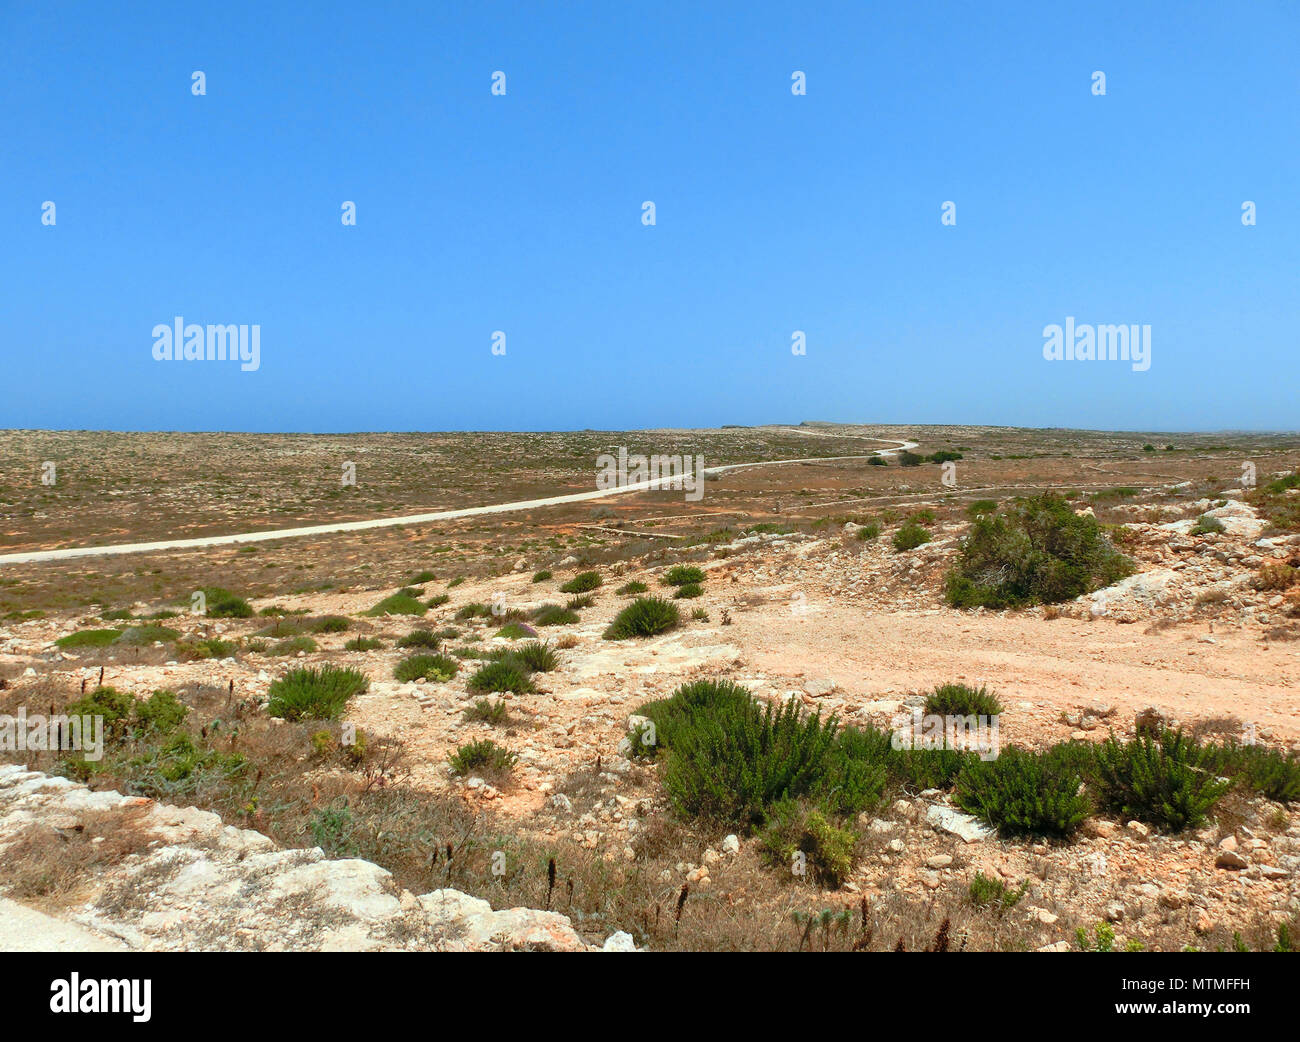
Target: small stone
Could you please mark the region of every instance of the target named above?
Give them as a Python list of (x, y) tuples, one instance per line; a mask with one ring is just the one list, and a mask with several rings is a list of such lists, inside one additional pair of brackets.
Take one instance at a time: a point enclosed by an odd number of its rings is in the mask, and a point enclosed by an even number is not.
[(928, 868), (937, 870), (949, 867), (953, 861), (953, 857), (945, 854), (931, 856), (925, 860)]
[(1227, 869), (1240, 870), (1248, 867), (1248, 863), (1246, 859), (1234, 850), (1226, 849), (1220, 849), (1215, 861), (1216, 867)]

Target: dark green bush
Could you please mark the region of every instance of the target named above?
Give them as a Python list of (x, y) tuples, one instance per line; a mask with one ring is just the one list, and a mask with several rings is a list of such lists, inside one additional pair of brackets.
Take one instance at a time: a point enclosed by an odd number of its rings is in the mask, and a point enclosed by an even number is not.
[(566, 582), (559, 587), (560, 592), (572, 594), (589, 592), (601, 587), (603, 580), (597, 571), (586, 571), (577, 574), (574, 578)]
[(657, 635), (680, 624), (680, 614), (676, 605), (657, 597), (640, 597), (620, 611), (603, 635), (604, 639), (617, 640)]
[(537, 626), (567, 625), (581, 621), (577, 611), (555, 604), (546, 604), (541, 606), (533, 612), (532, 619)]
[(1117, 551), (1105, 537), (1095, 517), (1075, 515), (1065, 499), (1050, 493), (1016, 502), (1007, 513), (977, 517), (960, 548), (958, 559), (946, 576), (947, 600), (954, 607), (984, 607), (994, 609), (1066, 601), (1117, 581), (1133, 571), (1133, 563)]
[(253, 610), (247, 600), (223, 588), (215, 587), (208, 587), (203, 590), (206, 606), (206, 616), (212, 618), (250, 618), (253, 614)]
[(692, 599), (703, 595), (703, 587), (698, 583), (685, 583), (676, 590), (674, 594), (674, 599)]
[(685, 565), (675, 565), (669, 569), (662, 578), (663, 585), (682, 586), (688, 584), (699, 584), (704, 582), (706, 577), (704, 572), (700, 567)]
[(404, 591), (400, 591), (385, 598), (363, 614), (370, 616), (401, 615), (423, 615), (426, 609), (416, 595)]
[(1217, 779), (1213, 752), (1203, 748), (1182, 732), (1165, 730), (1158, 739), (1143, 736), (1124, 743), (1112, 736), (1096, 748), (1098, 795), (1108, 808), (1124, 816), (1153, 824), (1172, 832), (1201, 825), (1208, 812), (1229, 787), (1231, 783)]
[(467, 722), (477, 722), (497, 726), (508, 723), (510, 718), (507, 706), (504, 700), (500, 699), (493, 701), (484, 698), (480, 698), (462, 712), (463, 719)]
[(509, 653), (523, 663), (526, 668), (534, 672), (549, 672), (558, 667), (558, 657), (553, 649), (548, 645), (539, 641), (530, 641), (512, 648)]
[(440, 645), (439, 637), (427, 629), (416, 629), (411, 631), (397, 641), (397, 647), (405, 649), (416, 647), (437, 650)]
[(401, 682), (409, 682), (418, 679), (423, 679), (435, 682), (444, 682), (451, 679), (458, 670), (458, 664), (454, 658), (439, 654), (418, 654), (409, 657), (398, 663), (394, 669), (394, 677)]
[(517, 658), (504, 658), (486, 664), (471, 676), (467, 686), (470, 691), (483, 693), (504, 692), (508, 691), (518, 694), (530, 693), (535, 689), (528, 668)]
[(835, 720), (822, 721), (819, 715), (804, 716), (793, 701), (780, 709), (732, 707), (729, 712), (696, 716), (689, 726), (676, 729), (667, 740), (669, 754), (663, 785), (672, 805), (681, 815), (747, 826), (761, 822), (765, 808), (781, 799), (802, 797), (827, 786), (827, 764), (836, 735)]
[(913, 549), (931, 541), (931, 535), (923, 526), (913, 520), (902, 525), (894, 535), (892, 542), (894, 549), (901, 552)]
[(312, 621), (309, 628), (312, 633), (321, 634), (337, 633), (347, 631), (351, 625), (351, 620), (343, 616), (335, 615), (328, 615)]
[(617, 594), (626, 596), (644, 593), (648, 591), (648, 586), (643, 582), (634, 580), (623, 585), (616, 590)]
[(1300, 801), (1300, 757), (1263, 746), (1231, 743), (1225, 745), (1206, 748), (1207, 762), (1213, 765), (1216, 773), (1229, 777), (1239, 784), (1278, 802), (1287, 803)]
[(269, 715), (293, 721), (303, 719), (338, 719), (350, 697), (369, 689), (369, 679), (359, 670), (328, 665), (323, 667), (293, 669), (270, 684), (267, 711)]
[(462, 745), (448, 757), (454, 771), (458, 774), (466, 774), (472, 771), (484, 771), (500, 773), (509, 771), (518, 759), (517, 755), (489, 739), (482, 739)]
[(59, 648), (103, 647), (113, 643), (122, 635), (122, 629), (97, 629), (81, 630), (57, 639), (54, 644)]
[(1067, 837), (1073, 834), (1091, 811), (1090, 802), (1080, 791), (1083, 780), (1070, 764), (1051, 754), (1030, 752), (1011, 747), (1003, 750), (997, 758), (986, 761), (974, 757), (957, 778), (955, 798), (959, 806), (982, 819), (1005, 835), (1029, 834)]
[(540, 583), (551, 579), (553, 573), (548, 568), (535, 572), (532, 578), (532, 583)]
[(945, 716), (994, 716), (1002, 713), (1002, 706), (996, 696), (985, 687), (974, 688), (961, 683), (949, 683), (938, 686), (926, 699), (924, 713)]
[(364, 651), (375, 650), (383, 647), (383, 641), (379, 639), (358, 636), (347, 641), (344, 645), (344, 650), (355, 651)]

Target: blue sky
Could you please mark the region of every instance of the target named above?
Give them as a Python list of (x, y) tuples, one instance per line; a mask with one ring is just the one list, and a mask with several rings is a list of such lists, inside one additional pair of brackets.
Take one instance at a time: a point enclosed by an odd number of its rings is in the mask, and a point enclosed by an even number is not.
[[(1294, 58), (1300, 10), (1294, 3), (884, 4), (860, 3), (458, 4), (39, 4), (10, 0), (1, 5), (0, 311), (5, 381), (0, 427), (299, 431), (626, 428), (838, 420), (1148, 429), (1297, 429), (1297, 320), (1300, 315), (1300, 66)], [(261, 367), (154, 361), (152, 328), (180, 314), (187, 322), (260, 324)], [(1152, 366), (1043, 360), (1043, 327), (1072, 315), (1079, 322), (1151, 325)], [(792, 71), (806, 72), (807, 96), (791, 95)], [(1257, 226), (1242, 226), (1242, 201), (1257, 203)], [(341, 225), (343, 201), (357, 203), (357, 226)], [(207, 95), (191, 95), (192, 71), (206, 73)], [(805, 331), (807, 355), (791, 354), (792, 331)], [(493, 71), (506, 73), (506, 96), (490, 94)], [(655, 201), (656, 226), (641, 224), (642, 201)], [(957, 204), (956, 226), (939, 222), (945, 200)], [(491, 354), (493, 331), (507, 332), (505, 356)], [(56, 225), (41, 224), (43, 201), (56, 202)], [(1091, 93), (1093, 71), (1106, 73), (1106, 96)]]

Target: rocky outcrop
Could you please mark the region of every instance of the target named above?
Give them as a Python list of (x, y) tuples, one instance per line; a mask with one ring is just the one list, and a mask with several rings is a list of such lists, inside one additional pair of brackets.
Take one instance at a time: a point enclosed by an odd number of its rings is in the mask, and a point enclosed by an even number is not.
[[(493, 910), (488, 902), (449, 888), (418, 896), (397, 889), (388, 870), (361, 859), (329, 859), (318, 849), (281, 849), (262, 833), (225, 825), (217, 815), (192, 808), (179, 808), (113, 792), (92, 792), (82, 784), (9, 765), (0, 765), (0, 859), (14, 843), (48, 835), (68, 844), (105, 842), (96, 832), (106, 831), (126, 854), (97, 863), (91, 850), (81, 861), (90, 869), (79, 883), (90, 894), (59, 910), (57, 919), (39, 915), (32, 921), (49, 923), (49, 930), (34, 929), (20, 944), (6, 935), (6, 947), (45, 951), (67, 943), (56, 923), (84, 930), (136, 950), (370, 950), (593, 951), (564, 915), (527, 908)], [(603, 950), (629, 950), (626, 935), (613, 935)]]

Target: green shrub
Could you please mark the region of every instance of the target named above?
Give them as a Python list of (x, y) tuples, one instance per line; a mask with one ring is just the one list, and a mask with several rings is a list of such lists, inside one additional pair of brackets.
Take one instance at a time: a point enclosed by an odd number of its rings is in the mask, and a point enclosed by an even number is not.
[(931, 541), (932, 537), (928, 531), (918, 523), (914, 521), (908, 521), (900, 527), (893, 537), (892, 542), (894, 549), (901, 552), (910, 550)]
[(226, 589), (218, 587), (208, 587), (203, 589), (206, 606), (206, 616), (210, 618), (250, 618), (254, 611), (248, 601)]
[(947, 602), (954, 607), (984, 607), (993, 609), (1066, 601), (1117, 581), (1133, 571), (1133, 563), (1117, 551), (1105, 537), (1095, 517), (1074, 514), (1065, 499), (1050, 493), (1016, 502), (1008, 513), (978, 517), (959, 549), (958, 559), (946, 576)]
[(1158, 739), (1143, 736), (1124, 743), (1113, 737), (1096, 747), (1099, 796), (1106, 806), (1124, 816), (1153, 824), (1172, 832), (1199, 826), (1231, 783), (1217, 779), (1214, 769), (1214, 756), (1184, 733), (1165, 730)]
[(692, 599), (703, 595), (703, 587), (698, 583), (686, 583), (679, 587), (674, 594), (674, 599)]
[(669, 630), (680, 624), (680, 614), (676, 605), (657, 597), (639, 597), (620, 611), (603, 635), (606, 640), (618, 640), (652, 636)]
[(176, 640), (181, 636), (180, 632), (172, 628), (154, 624), (129, 627), (122, 632), (115, 643), (131, 646), (146, 646), (158, 642), (166, 643)]
[(394, 677), (401, 682), (408, 682), (420, 679), (441, 683), (451, 679), (460, 667), (455, 659), (441, 654), (418, 654), (409, 657), (398, 663), (394, 669)]
[(551, 570), (547, 569), (537, 571), (533, 576), (531, 581), (534, 583), (540, 583), (551, 579), (553, 574)]
[(548, 626), (572, 624), (580, 621), (577, 612), (556, 604), (546, 604), (541, 606), (533, 612), (532, 621), (539, 626)]
[(938, 789), (949, 789), (953, 787), (963, 769), (978, 758), (975, 753), (948, 748), (932, 749), (919, 748), (895, 750), (891, 747), (886, 763), (889, 776), (896, 784), (915, 790)]
[(560, 592), (572, 594), (589, 592), (601, 587), (603, 580), (597, 571), (586, 571), (578, 574), (573, 578), (559, 587)]
[(1222, 533), (1226, 528), (1219, 519), (1206, 515), (1201, 515), (1191, 529), (1191, 533), (1195, 535), (1202, 535), (1214, 533)]
[(423, 570), (408, 580), (407, 586), (418, 586), (435, 581), (437, 577), (432, 571), (427, 570)]
[(267, 711), (269, 715), (293, 721), (304, 719), (338, 719), (350, 697), (369, 689), (369, 681), (360, 670), (328, 666), (293, 669), (270, 684)]
[(70, 716), (100, 716), (103, 721), (103, 734), (105, 741), (120, 741), (129, 734), (137, 703), (131, 694), (119, 691), (111, 687), (98, 687), (90, 693), (71, 703), (65, 712)]
[(178, 641), (175, 646), (175, 653), (178, 660), (183, 661), (198, 661), (227, 658), (233, 655), (238, 648), (235, 642), (222, 640), (218, 638), (205, 638), (194, 641)]
[(189, 709), (178, 700), (174, 692), (163, 690), (156, 690), (149, 699), (135, 704), (135, 717), (137, 732), (143, 734), (167, 735), (172, 733), (184, 722)]
[(972, 521), (981, 516), (994, 514), (997, 508), (997, 501), (990, 499), (981, 499), (973, 502), (966, 507), (966, 516)]
[(978, 870), (968, 889), (968, 900), (974, 906), (984, 908), (991, 907), (999, 911), (1004, 911), (1016, 905), (1027, 891), (1029, 884), (1027, 879), (1016, 889), (1009, 888), (1000, 878), (986, 876)]
[(888, 466), (887, 458), (878, 455), (874, 455), (867, 459), (867, 464), (871, 466)]
[(595, 599), (593, 595), (588, 594), (571, 596), (565, 605), (565, 610), (575, 612), (591, 607), (595, 604)]
[(496, 637), (512, 640), (517, 640), (536, 636), (536, 632), (530, 627), (515, 621), (510, 621), (503, 626), (495, 633)]
[(343, 616), (335, 615), (326, 615), (310, 622), (310, 631), (317, 634), (327, 634), (347, 631), (351, 625), (351, 620)]
[(1239, 784), (1277, 802), (1287, 803), (1300, 801), (1300, 757), (1293, 753), (1289, 754), (1263, 746), (1231, 743), (1226, 745), (1206, 748), (1207, 763), (1212, 764), (1216, 773), (1231, 778)]
[(691, 584), (699, 584), (704, 582), (706, 577), (704, 572), (700, 567), (684, 565), (674, 565), (664, 575), (661, 582), (665, 585), (680, 586)]
[(304, 635), (280, 641), (270, 648), (268, 654), (275, 656), (284, 656), (295, 655), (300, 652), (309, 653), (318, 650), (318, 646), (313, 639)]
[(397, 641), (397, 647), (405, 649), (415, 647), (437, 650), (440, 645), (440, 638), (427, 629), (416, 629), (411, 631)]
[(1010, 747), (993, 760), (972, 759), (957, 778), (955, 801), (966, 811), (979, 817), (1006, 835), (1032, 834), (1069, 837), (1090, 814), (1090, 803), (1081, 792), (1082, 778), (1067, 764), (1048, 753), (1033, 753)]
[(870, 541), (879, 537), (881, 530), (881, 526), (876, 521), (869, 521), (860, 526), (856, 533), (856, 538), (860, 541)]
[(120, 629), (90, 629), (78, 631), (57, 639), (54, 644), (61, 648), (98, 647), (103, 647), (113, 643), (124, 631)]
[(898, 453), (899, 464), (904, 467), (915, 467), (920, 465), (926, 460), (923, 456), (915, 454), (907, 450)]
[(535, 689), (528, 669), (516, 658), (503, 658), (486, 664), (471, 676), (467, 686), (470, 691), (482, 693), (511, 692), (518, 694), (530, 693)]
[(441, 593), (428, 598), (424, 603), (426, 609), (432, 609), (447, 604), (450, 600), (450, 595), (446, 593)]
[(1002, 707), (998, 698), (983, 685), (977, 689), (961, 683), (949, 683), (938, 686), (926, 699), (924, 713), (945, 716), (996, 716), (1002, 712)]
[(476, 602), (472, 602), (459, 608), (454, 617), (457, 621), (464, 621), (476, 618), (488, 618), (492, 616), (491, 609), (486, 605)]
[(509, 723), (510, 718), (507, 706), (504, 700), (500, 699), (493, 701), (483, 698), (479, 698), (472, 705), (464, 710), (462, 716), (464, 721), (483, 723), (495, 726), (499, 726)]
[(804, 716), (796, 703), (788, 702), (781, 709), (734, 706), (724, 713), (693, 716), (690, 724), (660, 736), (670, 750), (663, 783), (670, 802), (680, 814), (729, 824), (749, 825), (761, 822), (765, 809), (781, 799), (802, 797), (827, 788), (827, 766), (836, 735), (835, 718), (823, 722), (818, 714)]
[(344, 650), (361, 652), (379, 649), (384, 646), (383, 641), (379, 639), (358, 636), (347, 641), (344, 645)]
[[(793, 800), (782, 800), (772, 806), (759, 836), (762, 849), (772, 864), (790, 870), (798, 865), (819, 884), (837, 889), (847, 880), (853, 869), (859, 836), (852, 828), (835, 826), (822, 811)], [(800, 852), (804, 855), (802, 859), (795, 859)]]
[(546, 644), (539, 641), (531, 641), (512, 648), (510, 654), (514, 656), (533, 672), (549, 672), (558, 667), (558, 655)]
[(648, 591), (648, 586), (643, 582), (634, 580), (627, 583), (617, 589), (616, 594), (626, 596), (640, 594), (644, 593)]
[(482, 739), (462, 745), (449, 756), (449, 761), (455, 773), (463, 775), (474, 771), (505, 772), (510, 770), (518, 759), (517, 755), (513, 753), (489, 739)]
[(941, 464), (947, 462), (961, 460), (964, 456), (962, 452), (950, 450), (939, 450), (925, 457), (928, 462), (937, 463)]
[(385, 598), (363, 614), (370, 616), (405, 615), (423, 615), (427, 609), (416, 596), (402, 590)]

